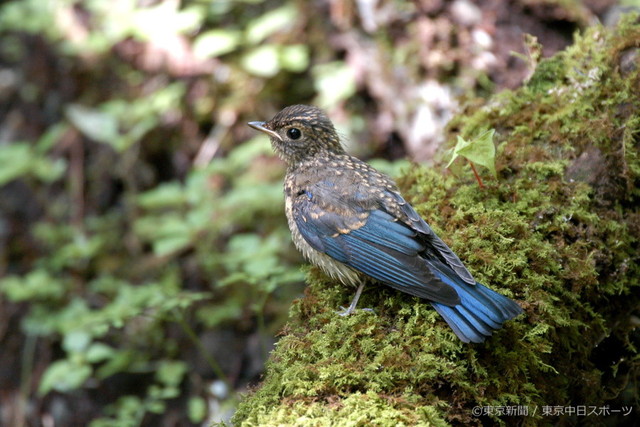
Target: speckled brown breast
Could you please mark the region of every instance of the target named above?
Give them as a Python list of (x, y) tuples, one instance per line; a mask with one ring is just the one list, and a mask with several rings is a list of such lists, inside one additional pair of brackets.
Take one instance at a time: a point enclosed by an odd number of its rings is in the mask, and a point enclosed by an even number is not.
[[(299, 164), (295, 169), (288, 170), (284, 183), (285, 199), (285, 210), (294, 243), (308, 261), (319, 267), (330, 276), (348, 285), (358, 285), (366, 276), (322, 253), (311, 247), (301, 234), (295, 221), (292, 206), (296, 197), (306, 197), (303, 192), (312, 188), (314, 183), (325, 181), (331, 182), (333, 189), (330, 193), (314, 194), (314, 200), (318, 205), (317, 215), (323, 215), (327, 212), (339, 213), (343, 221), (343, 225), (337, 229), (339, 234), (346, 234), (365, 225), (370, 210), (380, 207), (380, 201), (392, 197), (380, 189), (385, 189), (397, 193), (397, 187), (392, 180), (363, 162), (346, 154), (336, 154), (321, 158), (315, 158), (307, 162)], [(390, 199), (386, 205), (394, 206)], [(401, 217), (401, 212), (392, 212)]]

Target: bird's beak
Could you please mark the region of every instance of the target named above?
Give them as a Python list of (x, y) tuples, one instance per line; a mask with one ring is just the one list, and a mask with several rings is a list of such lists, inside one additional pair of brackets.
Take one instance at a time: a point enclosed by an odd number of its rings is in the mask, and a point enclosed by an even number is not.
[(272, 137), (273, 137), (281, 141), (282, 141), (282, 139), (279, 134), (265, 127), (266, 123), (267, 122), (253, 121), (252, 122), (248, 122), (248, 125), (253, 128), (257, 130), (265, 133)]

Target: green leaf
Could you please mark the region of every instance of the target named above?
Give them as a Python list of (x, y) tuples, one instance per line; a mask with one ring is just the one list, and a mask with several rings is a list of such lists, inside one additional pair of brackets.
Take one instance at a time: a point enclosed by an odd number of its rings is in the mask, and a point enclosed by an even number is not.
[(169, 399), (175, 398), (179, 395), (180, 391), (177, 387), (171, 386), (165, 387), (161, 387), (157, 385), (151, 385), (148, 390), (148, 396), (150, 399), (146, 402), (153, 404), (157, 403), (161, 403), (160, 399), (164, 400)]
[(280, 64), (283, 69), (293, 72), (301, 72), (307, 69), (309, 65), (309, 50), (306, 45), (298, 44), (297, 45), (283, 46), (280, 51)]
[(67, 360), (59, 360), (52, 363), (45, 372), (39, 386), (38, 391), (42, 396), (52, 390), (63, 392), (67, 392), (79, 388), (90, 376), (92, 371), (90, 366)]
[(59, 178), (65, 172), (65, 163), (62, 159), (55, 160), (51, 160), (44, 156), (44, 153), (40, 153), (35, 149), (29, 143), (19, 142), (0, 147), (0, 186), (24, 176), (34, 176), (43, 181), (47, 182), (51, 182)]
[(50, 126), (45, 132), (38, 140), (36, 146), (36, 150), (39, 154), (43, 154), (48, 152), (52, 148), (53, 148), (63, 135), (68, 129), (68, 124), (64, 123), (57, 123), (57, 124)]
[(178, 182), (168, 182), (170, 183), (161, 184), (152, 189), (145, 192), (138, 196), (137, 200), (138, 205), (146, 209), (155, 209), (171, 207), (181, 207), (185, 202), (185, 190), (182, 184)]
[(119, 125), (119, 121), (115, 115), (86, 107), (76, 104), (71, 104), (66, 110), (67, 117), (74, 126), (82, 133), (86, 136), (96, 141), (108, 144), (113, 144), (113, 141), (120, 138)]
[(32, 154), (29, 145), (25, 143), (17, 143), (11, 145), (0, 147), (0, 185), (4, 184), (20, 177), (28, 173), (32, 162)]
[(184, 376), (187, 371), (187, 366), (185, 362), (172, 360), (167, 360), (161, 362), (159, 367), (155, 374), (157, 380), (161, 383), (166, 386), (170, 386), (174, 387), (178, 386), (181, 382)]
[(138, 235), (144, 239), (152, 241), (154, 253), (159, 256), (168, 255), (186, 248), (191, 245), (197, 231), (192, 225), (185, 221), (183, 217), (177, 214), (169, 214), (159, 217), (141, 217), (135, 224), (135, 230)]
[(280, 69), (278, 45), (266, 45), (255, 48), (242, 57), (241, 63), (243, 68), (250, 73), (260, 77), (272, 77), (277, 74)]
[(207, 414), (207, 407), (205, 399), (199, 396), (194, 396), (189, 399), (188, 404), (188, 416), (191, 422), (195, 424), (200, 424), (205, 418)]
[(172, 235), (166, 236), (154, 242), (153, 249), (154, 253), (158, 256), (166, 256), (179, 251), (188, 247), (191, 243), (191, 235)]
[(81, 352), (85, 350), (89, 345), (91, 341), (91, 336), (87, 333), (83, 331), (74, 331), (66, 334), (64, 337), (62, 345), (63, 349), (69, 353), (74, 352)]
[(122, 351), (115, 352), (112, 356), (108, 358), (106, 363), (99, 367), (96, 372), (96, 378), (103, 379), (119, 373), (128, 371), (132, 365), (136, 362), (136, 358), (140, 356), (131, 350)]
[(24, 276), (9, 276), (0, 280), (0, 292), (4, 293), (8, 299), (15, 302), (44, 300), (42, 301), (55, 301), (63, 297), (67, 289), (66, 284), (62, 281), (51, 276), (48, 271), (41, 269), (37, 269), (28, 273)]
[(247, 41), (252, 44), (257, 44), (276, 32), (289, 28), (292, 24), (296, 22), (296, 9), (291, 5), (286, 5), (266, 13), (260, 17), (252, 21), (247, 27), (246, 36)]
[(318, 93), (317, 104), (324, 108), (329, 108), (346, 99), (353, 95), (356, 90), (356, 85), (354, 73), (348, 65), (340, 61), (333, 62), (314, 66), (312, 71), (314, 79), (315, 86)]
[(194, 40), (193, 47), (194, 55), (201, 58), (217, 57), (233, 51), (237, 48), (241, 41), (242, 34), (238, 31), (225, 29), (226, 30), (218, 29), (202, 33)]
[(98, 342), (90, 345), (86, 353), (86, 360), (90, 363), (98, 363), (111, 358), (115, 354), (115, 350), (110, 346), (103, 343)]
[(458, 136), (456, 145), (454, 148), (452, 157), (446, 167), (450, 167), (454, 160), (459, 156), (463, 157), (472, 162), (485, 167), (489, 170), (494, 177), (498, 176), (495, 169), (495, 146), (493, 142), (493, 137), (495, 132), (494, 128), (489, 130), (484, 132), (477, 138), (473, 140), (467, 141), (460, 136)]
[[(130, 2), (133, 8), (127, 17), (130, 19), (131, 31), (135, 36), (145, 41), (154, 40), (158, 40), (173, 35), (188, 33), (195, 30), (201, 23), (203, 19), (204, 11), (201, 7), (194, 7), (180, 8), (179, 3), (171, 2), (158, 2), (155, 6), (139, 7), (136, 2)], [(118, 20), (119, 14), (111, 13), (110, 17), (112, 21), (110, 24), (115, 25), (119, 24)]]
[(66, 169), (66, 163), (63, 159), (50, 160), (44, 157), (40, 157), (34, 162), (32, 171), (35, 176), (41, 180), (45, 182), (52, 182), (56, 180), (61, 177), (64, 173)]

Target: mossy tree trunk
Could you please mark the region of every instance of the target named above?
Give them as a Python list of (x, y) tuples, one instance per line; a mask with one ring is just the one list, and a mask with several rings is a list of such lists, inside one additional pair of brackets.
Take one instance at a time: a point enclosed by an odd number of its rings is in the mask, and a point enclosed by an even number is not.
[[(640, 25), (637, 17), (630, 17), (613, 30), (595, 26), (576, 38), (574, 46), (540, 63), (527, 85), (515, 91), (506, 91), (461, 113), (450, 125), (450, 132), (470, 139), (487, 129), (496, 129), (498, 179), (486, 179), (482, 190), (464, 166), (455, 177), (440, 168), (413, 167), (399, 182), (407, 198), (470, 268), (477, 280), (515, 299), (527, 312), (480, 345), (462, 344), (428, 303), (379, 286), (368, 286), (358, 306), (374, 308), (375, 314), (363, 311), (346, 318), (335, 315), (337, 307), (348, 303), (352, 292), (310, 268), (306, 296), (294, 303), (288, 325), (270, 359), (263, 383), (242, 402), (234, 419), (236, 425), (418, 425), (481, 424), (499, 419), (510, 426), (591, 420), (599, 424), (603, 405), (609, 404), (621, 423), (633, 402), (626, 393), (637, 383), (639, 369), (637, 319), (639, 303), (640, 167)], [(565, 412), (598, 409), (592, 415), (545, 413), (557, 407)]]

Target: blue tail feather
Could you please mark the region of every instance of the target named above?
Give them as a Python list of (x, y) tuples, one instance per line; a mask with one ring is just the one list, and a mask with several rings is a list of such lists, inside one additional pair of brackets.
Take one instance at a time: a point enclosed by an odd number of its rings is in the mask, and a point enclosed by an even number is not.
[(442, 281), (455, 289), (460, 299), (460, 304), (453, 306), (432, 302), (433, 306), (449, 325), (457, 336), (464, 342), (482, 342), (496, 330), (501, 328), (504, 322), (515, 317), (524, 311), (512, 300), (494, 291), (479, 283), (472, 285), (464, 282), (447, 266), (435, 260), (427, 260), (430, 269), (435, 272)]
[(460, 339), (464, 342), (481, 343), (495, 330), (501, 328), (504, 322), (524, 312), (514, 301), (478, 283), (474, 286), (462, 283), (456, 283), (450, 280), (445, 281), (453, 286), (460, 296), (461, 304), (452, 307), (438, 303), (431, 303), (437, 312), (441, 315)]

